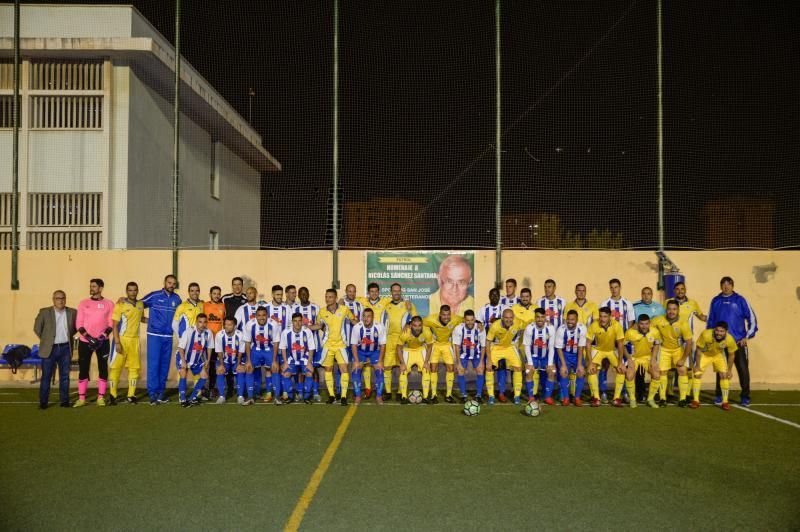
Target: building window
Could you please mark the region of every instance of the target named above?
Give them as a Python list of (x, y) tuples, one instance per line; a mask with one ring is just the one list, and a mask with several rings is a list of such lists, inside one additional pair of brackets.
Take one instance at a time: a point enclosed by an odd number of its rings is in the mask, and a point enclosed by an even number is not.
[(209, 234), (209, 249), (211, 250), (215, 250), (219, 249), (219, 242), (218, 233), (215, 231), (210, 231)]
[(102, 193), (30, 193), (28, 197), (28, 226), (33, 227), (71, 227), (100, 226), (102, 222)]
[(32, 61), (29, 68), (30, 110), (29, 127), (33, 129), (103, 129), (104, 86), (103, 71), (104, 65), (102, 60), (84, 61)]
[(62, 91), (102, 91), (104, 87), (103, 72), (103, 60), (90, 60), (88, 61), (65, 61), (61, 62), (39, 61), (32, 61), (30, 65), (29, 81), (29, 89), (33, 90)]
[(103, 96), (31, 96), (30, 127), (34, 129), (103, 129)]
[(219, 199), (220, 194), (219, 173), (218, 154), (219, 142), (212, 142), (210, 169), (210, 193), (212, 198)]

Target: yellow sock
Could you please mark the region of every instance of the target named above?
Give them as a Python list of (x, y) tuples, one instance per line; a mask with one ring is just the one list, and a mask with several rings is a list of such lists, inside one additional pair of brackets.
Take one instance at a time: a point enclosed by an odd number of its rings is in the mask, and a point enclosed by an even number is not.
[(129, 369), (128, 375), (129, 379), (127, 396), (131, 397), (135, 396), (136, 388), (138, 383), (139, 371), (138, 369)]
[(333, 371), (328, 371), (326, 368), (324, 378), (327, 390), (328, 390), (329, 396), (333, 397), (335, 393), (334, 382), (334, 378)]
[(696, 377), (692, 379), (692, 387), (691, 385), (692, 390), (693, 400), (695, 401), (699, 401), (699, 399), (701, 388), (701, 379)]
[(631, 380), (626, 380), (626, 386), (628, 393), (629, 398), (632, 402), (636, 400), (636, 387), (635, 378)]
[(659, 393), (661, 401), (667, 401), (667, 392), (668, 376), (667, 371), (661, 374), (659, 381)]
[(421, 372), (422, 378), (422, 393), (423, 397), (428, 397), (431, 392), (431, 386), (432, 374), (426, 370), (423, 369)]
[(112, 368), (109, 372), (109, 385), (111, 397), (116, 398), (118, 391), (118, 384), (122, 368)]
[(659, 389), (660, 384), (660, 380), (651, 378), (649, 386), (648, 397), (648, 401), (654, 400), (655, 396)]
[(619, 399), (621, 396), (622, 389), (624, 385), (625, 381), (625, 374), (617, 373), (615, 377), (615, 389), (613, 399)]
[(387, 394), (391, 395), (392, 391), (392, 380), (393, 372), (391, 368), (384, 370), (384, 389)]
[(593, 374), (589, 374), (588, 379), (589, 384), (591, 392), (593, 398), (599, 400), (600, 396), (599, 391), (599, 379), (597, 373)]
[(577, 397), (580, 394), (576, 394), (575, 391), (576, 374), (574, 373), (570, 373), (569, 379), (570, 383), (569, 387), (570, 389), (570, 394)]
[(448, 397), (452, 396), (452, 392), (455, 378), (455, 376), (454, 372), (446, 372), (446, 396)]
[(364, 390), (367, 390), (371, 388), (371, 378), (372, 366), (364, 366), (362, 371), (363, 387)]
[(494, 371), (485, 371), (485, 382), (487, 393), (490, 398), (494, 396)]
[(687, 396), (688, 392), (688, 376), (684, 375), (678, 375), (679, 399), (681, 400), (685, 400)]
[(340, 376), (341, 396), (346, 397), (348, 392), (349, 378), (349, 371), (343, 371)]
[(408, 396), (407, 392), (408, 384), (408, 371), (404, 372), (401, 372), (399, 378), (399, 390), (402, 398), (407, 398)]
[(520, 397), (522, 389), (522, 370), (514, 370), (512, 373), (512, 378), (514, 393), (514, 398)]
[(727, 403), (729, 394), (730, 383), (729, 379), (720, 379), (720, 385), (722, 396), (723, 403)]
[(539, 371), (534, 369), (532, 378), (533, 384), (533, 393), (534, 395), (538, 395), (538, 391), (540, 378)]
[[(437, 394), (438, 384), (438, 370), (436, 371), (427, 372), (428, 376), (429, 385), (430, 391), (430, 397), (433, 398)], [(423, 397), (428, 397), (424, 387), (425, 372), (423, 372)]]

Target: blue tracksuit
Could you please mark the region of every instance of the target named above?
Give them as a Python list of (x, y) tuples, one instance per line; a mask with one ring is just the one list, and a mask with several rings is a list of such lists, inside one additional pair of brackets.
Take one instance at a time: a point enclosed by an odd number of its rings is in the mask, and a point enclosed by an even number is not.
[(145, 308), (149, 309), (147, 329), (147, 383), (148, 395), (151, 401), (164, 395), (171, 361), (173, 338), (173, 331), (172, 324), (176, 308), (181, 302), (181, 298), (175, 293), (171, 294), (162, 289), (148, 294), (142, 299)]
[(712, 299), (706, 327), (713, 328), (718, 321), (725, 321), (728, 325), (728, 331), (737, 342), (745, 338), (749, 339), (754, 337), (758, 329), (756, 317), (754, 312), (744, 297), (735, 292), (728, 296), (718, 295)]

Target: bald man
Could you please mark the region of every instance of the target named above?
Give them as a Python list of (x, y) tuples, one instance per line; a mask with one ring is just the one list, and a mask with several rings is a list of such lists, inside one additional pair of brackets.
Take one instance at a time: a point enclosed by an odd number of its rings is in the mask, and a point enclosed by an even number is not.
[(463, 317), (465, 310), (474, 308), (474, 297), (468, 294), (469, 288), (472, 283), (472, 269), (467, 259), (462, 255), (453, 254), (448, 256), (440, 265), (437, 277), (439, 289), (429, 297), (429, 315), (437, 315), (442, 305), (448, 305), (455, 316)]

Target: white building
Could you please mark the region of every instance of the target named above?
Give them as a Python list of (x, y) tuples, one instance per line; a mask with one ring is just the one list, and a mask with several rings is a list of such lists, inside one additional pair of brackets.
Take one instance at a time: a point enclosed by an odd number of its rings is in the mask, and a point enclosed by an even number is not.
[[(24, 249), (165, 248), (171, 247), (174, 49), (133, 6), (25, 5), (21, 6), (21, 114), (19, 151), (20, 245)], [(280, 163), (263, 147), (261, 138), (196, 70), (184, 60), (181, 66), (182, 87), (180, 209), (181, 247), (202, 248), (213, 247), (258, 248), (261, 173), (281, 170)], [(0, 249), (10, 248), (12, 172), (13, 5), (0, 4)]]

